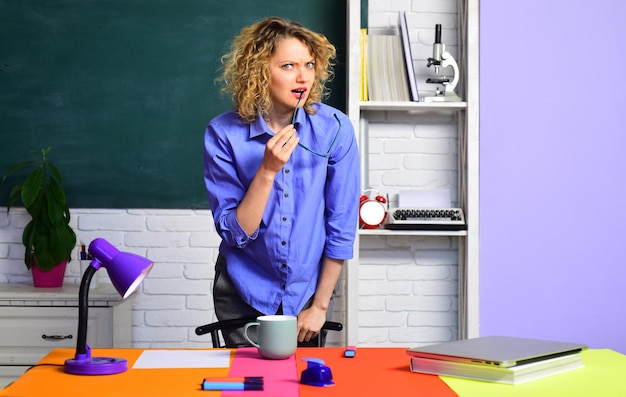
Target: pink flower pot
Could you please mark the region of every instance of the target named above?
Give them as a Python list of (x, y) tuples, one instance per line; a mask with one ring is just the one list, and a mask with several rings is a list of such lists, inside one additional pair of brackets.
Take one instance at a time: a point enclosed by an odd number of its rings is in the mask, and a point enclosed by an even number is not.
[(49, 271), (44, 271), (40, 269), (34, 264), (31, 268), (34, 286), (40, 288), (53, 288), (62, 287), (67, 263), (67, 261), (64, 261), (59, 264), (55, 266)]

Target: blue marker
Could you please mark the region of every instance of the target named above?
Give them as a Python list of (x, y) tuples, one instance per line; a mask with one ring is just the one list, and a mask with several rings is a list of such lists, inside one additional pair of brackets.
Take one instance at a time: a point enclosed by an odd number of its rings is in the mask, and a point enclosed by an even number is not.
[(202, 390), (263, 390), (264, 383), (263, 381), (263, 377), (250, 377), (238, 378), (235, 377), (231, 378), (205, 378), (202, 384)]
[(250, 384), (235, 382), (203, 382), (202, 386), (202, 390), (263, 390), (263, 384)]
[(356, 354), (356, 347), (354, 346), (347, 346), (346, 350), (344, 352), (344, 356), (349, 358), (353, 358)]

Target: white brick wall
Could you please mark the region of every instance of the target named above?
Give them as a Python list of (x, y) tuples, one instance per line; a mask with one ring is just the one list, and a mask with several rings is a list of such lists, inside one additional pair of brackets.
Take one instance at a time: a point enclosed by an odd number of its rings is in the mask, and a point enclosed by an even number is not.
[(457, 314), (457, 265), (456, 238), (446, 237), (396, 237), (362, 236), (360, 242), (359, 285), (359, 344), (365, 346), (405, 346), (452, 340), (456, 338)]
[[(155, 266), (132, 301), (133, 309), (133, 346), (138, 347), (183, 347), (208, 346), (210, 339), (207, 335), (199, 337), (194, 334), (194, 327), (215, 320), (211, 295), (212, 283), (219, 242), (209, 211), (183, 210), (148, 210), (72, 209), (72, 224), (80, 240), (88, 243), (96, 237), (106, 238), (119, 249), (148, 257), (155, 262)], [(457, 239), (449, 237), (390, 237), (362, 236), (360, 242), (359, 292), (359, 344), (365, 346), (406, 346), (451, 340), (456, 337), (457, 319)], [(456, 120), (448, 116), (438, 116), (426, 120), (410, 115), (399, 117), (381, 113), (370, 125), (369, 162), (371, 170), (369, 185), (394, 199), (398, 190), (414, 188), (451, 188), (456, 202), (457, 178), (457, 147)], [(369, 0), (369, 23), (372, 28), (388, 28), (396, 26), (397, 12), (403, 10), (410, 11), (409, 26), (419, 90), (428, 89), (423, 80), (433, 72), (426, 68), (426, 59), (431, 56), (435, 23), (443, 23), (443, 40), (450, 52), (456, 54), (456, 0)], [(13, 208), (7, 218), (6, 208), (0, 208), (0, 283), (31, 283), (31, 278), (22, 261), (21, 233), (29, 218), (21, 208)], [(68, 268), (65, 282), (75, 284), (80, 282), (79, 261), (73, 260)], [(341, 321), (345, 319), (343, 291), (336, 301), (334, 319)], [(331, 344), (342, 344), (341, 334), (332, 333)], [(97, 272), (99, 282), (108, 282), (105, 272)]]
[[(211, 295), (214, 273), (214, 264), (217, 257), (220, 239), (215, 231), (210, 210), (160, 210), (72, 209), (71, 214), (71, 224), (77, 235), (78, 244), (67, 270), (64, 282), (68, 284), (80, 284), (81, 275), (79, 262), (76, 258), (81, 241), (88, 243), (98, 237), (105, 238), (121, 251), (133, 252), (151, 259), (155, 265), (129, 304), (133, 304), (133, 347), (180, 347), (209, 346), (210, 335), (195, 336), (195, 327), (215, 320)], [(23, 263), (24, 248), (21, 242), (21, 232), (30, 218), (23, 208), (13, 208), (7, 217), (6, 207), (0, 207), (0, 283), (32, 283), (31, 275)], [(337, 300), (335, 318), (342, 322), (343, 300), (340, 295)], [(111, 283), (103, 269), (96, 274), (99, 283)], [(340, 345), (341, 334), (334, 333), (328, 341)]]

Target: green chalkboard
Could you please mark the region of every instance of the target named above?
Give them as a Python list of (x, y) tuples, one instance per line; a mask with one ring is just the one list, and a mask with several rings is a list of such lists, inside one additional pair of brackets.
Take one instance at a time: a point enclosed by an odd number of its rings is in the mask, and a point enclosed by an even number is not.
[[(334, 0), (310, 0), (305, 2), (290, 0), (54, 0), (36, 0), (26, 1), (0, 0), (0, 176), (11, 164), (30, 159), (29, 151), (52, 146), (51, 159), (64, 173), (68, 201), (71, 208), (209, 208), (203, 182), (202, 139), (205, 128), (211, 118), (231, 107), (229, 99), (221, 96), (214, 82), (219, 66), (219, 58), (242, 27), (268, 16), (277, 15), (299, 21), (312, 29), (326, 34), (338, 50), (338, 63), (328, 103), (345, 111), (346, 35), (346, 2)], [(0, 205), (7, 205), (9, 185), (0, 185)]]

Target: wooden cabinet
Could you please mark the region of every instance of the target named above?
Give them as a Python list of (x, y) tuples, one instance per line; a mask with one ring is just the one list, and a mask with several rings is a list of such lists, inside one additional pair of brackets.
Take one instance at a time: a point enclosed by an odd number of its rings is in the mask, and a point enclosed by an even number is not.
[[(66, 286), (56, 289), (40, 289), (24, 284), (1, 284), (0, 292), (0, 387), (3, 387), (19, 376), (31, 366), (35, 364), (52, 349), (62, 347), (75, 348), (78, 324), (78, 286)], [(91, 348), (122, 347), (132, 347), (132, 308), (130, 303), (120, 304), (120, 297), (110, 284), (104, 284), (89, 292), (89, 312), (87, 342)]]

